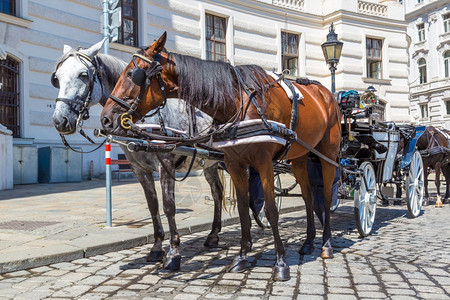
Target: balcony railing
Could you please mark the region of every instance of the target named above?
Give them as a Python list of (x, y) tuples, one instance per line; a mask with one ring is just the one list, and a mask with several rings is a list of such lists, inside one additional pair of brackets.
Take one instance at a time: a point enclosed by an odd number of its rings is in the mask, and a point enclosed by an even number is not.
[(358, 1), (358, 12), (361, 13), (371, 15), (387, 17), (388, 15), (388, 7), (385, 5), (378, 4), (364, 1)]
[(272, 0), (272, 4), (278, 6), (300, 11), (304, 11), (305, 0)]

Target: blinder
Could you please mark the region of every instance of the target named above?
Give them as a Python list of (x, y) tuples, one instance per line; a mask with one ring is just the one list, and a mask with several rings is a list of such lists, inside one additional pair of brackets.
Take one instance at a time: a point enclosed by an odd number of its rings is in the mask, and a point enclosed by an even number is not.
[[(162, 71), (163, 67), (160, 63), (159, 60), (159, 56), (158, 59), (152, 60), (146, 57), (139, 54), (134, 54), (133, 57), (133, 63), (135, 67), (131, 73), (131, 78), (133, 83), (141, 87), (141, 88), (145, 87), (146, 81), (148, 78), (149, 80), (158, 73)], [(146, 62), (150, 64), (149, 68), (146, 70), (139, 67), (134, 57), (138, 57)]]
[(132, 71), (131, 76), (132, 82), (140, 87), (145, 85), (146, 78), (146, 74), (145, 70), (140, 68), (135, 64), (136, 66), (136, 68)]
[(53, 86), (58, 89), (60, 88), (59, 81), (56, 75), (56, 72), (53, 72), (51, 75), (51, 82), (52, 86)]

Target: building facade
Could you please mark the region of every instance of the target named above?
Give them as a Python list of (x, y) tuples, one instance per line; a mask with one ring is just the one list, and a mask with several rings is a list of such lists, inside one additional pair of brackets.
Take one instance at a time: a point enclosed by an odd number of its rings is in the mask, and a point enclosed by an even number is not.
[(411, 113), (413, 122), (417, 124), (422, 124), (431, 125), (442, 128), (450, 128), (450, 2), (445, 0), (434, 1), (428, 0), (405, 1), (405, 17), (408, 24), (408, 34), (411, 40), (409, 48), (410, 62), (410, 77), (409, 75), (410, 89)]
[[(204, 59), (227, 60), (232, 64), (257, 64), (268, 70), (279, 72), (288, 69), (292, 77), (306, 77), (318, 80), (330, 89), (330, 72), (324, 60), (321, 48), (332, 22), (339, 37), (344, 44), (341, 59), (336, 72), (336, 89), (365, 91), (368, 86), (374, 86), (381, 103), (385, 106), (384, 119), (409, 123), (408, 70), (408, 44), (403, 4), (393, 0), (241, 0), (216, 1), (209, 0), (129, 0), (118, 2), (122, 7), (122, 26), (119, 32), (119, 41), (110, 44), (110, 53), (128, 62), (138, 46), (147, 46), (164, 32), (168, 33), (167, 50), (190, 55)], [(57, 91), (49, 82), (56, 60), (61, 56), (64, 45), (88, 47), (102, 39), (100, 25), (102, 0), (9, 0), (10, 6), (1, 8), (0, 19), (0, 39), (8, 56), (1, 66), (2, 78), (12, 78), (8, 83), (8, 93), (1, 96), (0, 109), (8, 112), (2, 115), (0, 122), (13, 131), (15, 144), (32, 144), (38, 147), (62, 145), (59, 137), (51, 122)], [(84, 179), (89, 176), (91, 161), (93, 162), (94, 176), (103, 172), (104, 151), (98, 151), (90, 154), (84, 154), (82, 166)], [(93, 107), (84, 128), (88, 132), (101, 125), (99, 118), (101, 107)], [(92, 146), (79, 135), (72, 135), (68, 139), (73, 146), (89, 150)], [(119, 152), (116, 147), (113, 157)]]

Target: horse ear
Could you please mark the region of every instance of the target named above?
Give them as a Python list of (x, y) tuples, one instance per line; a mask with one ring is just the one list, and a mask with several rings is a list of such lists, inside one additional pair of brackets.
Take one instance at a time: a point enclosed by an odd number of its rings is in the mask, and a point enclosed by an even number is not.
[(68, 45), (64, 45), (63, 54), (65, 54), (72, 50), (72, 47)]
[(153, 42), (151, 46), (147, 49), (146, 53), (151, 56), (155, 55), (155, 54), (159, 53), (164, 50), (164, 48), (167, 38), (167, 32), (165, 31), (157, 41)]
[(92, 58), (97, 54), (102, 47), (107, 38), (105, 37), (104, 39), (90, 47), (91, 48), (85, 49), (80, 49), (79, 51), (87, 55)]

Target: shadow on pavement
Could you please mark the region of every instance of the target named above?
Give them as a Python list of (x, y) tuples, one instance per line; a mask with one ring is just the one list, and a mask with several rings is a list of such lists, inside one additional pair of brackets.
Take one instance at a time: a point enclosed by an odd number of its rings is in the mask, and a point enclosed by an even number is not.
[[(35, 184), (15, 185), (13, 189), (0, 191), (0, 201), (3, 200), (19, 199), (21, 198), (45, 195), (49, 195), (57, 193), (61, 193), (75, 191), (86, 190), (98, 188), (106, 187), (105, 180), (90, 180), (88, 181), (77, 182), (61, 183), (39, 183)], [(112, 186), (119, 186), (128, 184), (132, 183), (133, 184), (137, 183), (138, 181), (134, 179), (132, 180), (128, 180), (119, 182), (113, 179)]]

